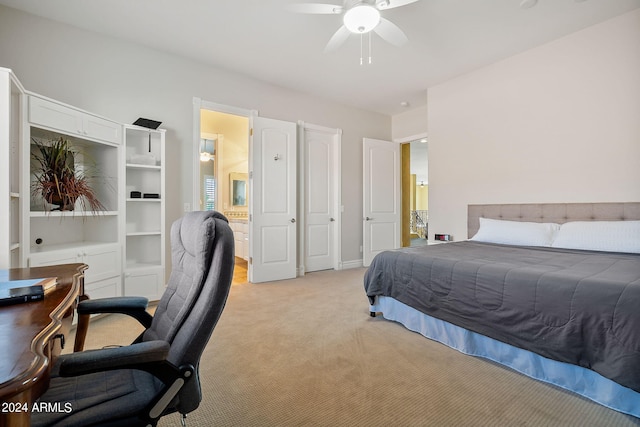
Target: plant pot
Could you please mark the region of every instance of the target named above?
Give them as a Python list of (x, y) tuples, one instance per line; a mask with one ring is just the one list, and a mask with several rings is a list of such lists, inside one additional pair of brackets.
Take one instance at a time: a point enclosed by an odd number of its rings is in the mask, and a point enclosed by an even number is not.
[(48, 195), (44, 195), (45, 200), (49, 203), (58, 207), (51, 210), (58, 211), (74, 211), (75, 207), (75, 203), (78, 197), (66, 196), (61, 196), (58, 194), (50, 194)]

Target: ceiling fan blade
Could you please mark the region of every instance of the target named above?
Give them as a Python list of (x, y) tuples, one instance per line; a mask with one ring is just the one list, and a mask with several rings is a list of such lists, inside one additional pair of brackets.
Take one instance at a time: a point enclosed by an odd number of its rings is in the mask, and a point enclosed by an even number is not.
[(381, 0), (376, 2), (376, 6), (379, 10), (383, 10), (390, 9), (410, 4), (419, 1), (417, 0)]
[(408, 42), (408, 38), (401, 29), (390, 21), (384, 18), (380, 18), (380, 22), (373, 30), (382, 38), (389, 43), (399, 47), (403, 45)]
[(318, 3), (304, 3), (300, 4), (291, 4), (286, 7), (286, 9), (292, 12), (298, 13), (313, 14), (339, 14), (343, 12), (343, 7), (339, 5)]
[(343, 25), (336, 31), (327, 44), (324, 50), (325, 53), (333, 51), (340, 47), (352, 33)]

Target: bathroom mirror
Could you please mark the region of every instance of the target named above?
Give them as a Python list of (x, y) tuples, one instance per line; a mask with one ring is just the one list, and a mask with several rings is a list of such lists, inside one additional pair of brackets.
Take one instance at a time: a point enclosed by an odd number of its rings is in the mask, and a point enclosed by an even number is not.
[(232, 206), (237, 207), (247, 207), (247, 181), (248, 175), (247, 173), (231, 172), (229, 182), (230, 180), (230, 201)]

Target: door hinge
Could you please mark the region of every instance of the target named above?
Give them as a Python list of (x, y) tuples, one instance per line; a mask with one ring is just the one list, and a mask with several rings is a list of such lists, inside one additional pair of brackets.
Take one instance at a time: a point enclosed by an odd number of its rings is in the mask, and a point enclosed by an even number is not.
[(250, 136), (253, 136), (253, 128), (250, 128)]
[(252, 257), (249, 257), (249, 264), (252, 264)]

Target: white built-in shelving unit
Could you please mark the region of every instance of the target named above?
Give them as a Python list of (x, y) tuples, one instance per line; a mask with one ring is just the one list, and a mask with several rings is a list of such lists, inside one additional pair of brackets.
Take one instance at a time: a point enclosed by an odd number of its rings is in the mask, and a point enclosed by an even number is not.
[[(122, 125), (118, 123), (39, 95), (30, 93), (26, 96), (25, 115), (23, 122), (22, 162), (23, 180), (21, 193), (30, 196), (22, 198), (22, 210), (27, 213), (21, 240), (24, 246), (22, 253), (22, 264), (32, 267), (77, 262), (86, 263), (89, 267), (85, 273), (85, 292), (92, 298), (122, 295), (122, 246), (119, 229), (119, 216), (123, 213), (118, 194), (120, 161), (122, 146)], [(81, 204), (77, 202), (74, 211), (56, 211), (31, 189), (34, 173), (32, 155), (35, 139), (45, 144), (61, 137), (69, 141), (74, 150), (78, 153), (75, 157), (75, 168), (90, 178), (91, 186), (105, 209), (97, 212), (84, 211)]]
[[(125, 211), (124, 238), (125, 246), (124, 291), (125, 295), (141, 295), (153, 300), (159, 299), (164, 291), (165, 253), (165, 130), (154, 130), (132, 125), (124, 125), (125, 160), (124, 183), (122, 190), (125, 200)], [(137, 192), (137, 197), (132, 197), (133, 192)]]
[[(165, 131), (122, 124), (40, 95), (25, 90), (9, 69), (0, 68), (0, 123), (9, 125), (0, 128), (0, 269), (83, 262), (89, 266), (85, 274), (85, 292), (92, 298), (131, 295), (145, 296), (152, 300), (159, 299), (165, 287)], [(83, 172), (104, 208), (97, 212), (83, 210), (82, 204), (77, 202), (73, 211), (60, 211), (44, 201), (42, 196), (32, 190), (37, 164), (33, 159), (35, 140), (45, 144), (60, 138), (67, 139), (76, 153), (75, 168)], [(141, 198), (131, 197), (131, 191), (140, 191)]]
[(23, 196), (21, 192), (20, 155), (22, 108), (25, 90), (10, 69), (0, 68), (0, 130), (0, 172), (3, 176), (0, 180), (0, 235), (2, 239), (0, 245), (0, 269), (21, 267), (22, 247), (20, 240), (23, 225), (20, 199)]

